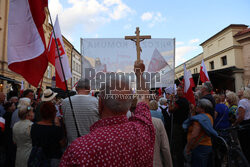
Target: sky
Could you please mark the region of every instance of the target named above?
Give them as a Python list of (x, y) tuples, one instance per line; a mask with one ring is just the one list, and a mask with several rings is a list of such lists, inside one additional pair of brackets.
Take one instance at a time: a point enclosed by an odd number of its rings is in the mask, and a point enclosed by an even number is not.
[(80, 38), (123, 38), (128, 35), (134, 35), (136, 27), (140, 27), (140, 35), (151, 35), (152, 38), (176, 38), (176, 52), (175, 65), (177, 66), (192, 58), (203, 52), (200, 44), (215, 34), (231, 24), (241, 24), (250, 25), (250, 0), (202, 0), (175, 0), (102, 0), (49, 0), (49, 9), (53, 20), (55, 20), (55, 16), (58, 14), (62, 34), (73, 44), (76, 49), (80, 52)]

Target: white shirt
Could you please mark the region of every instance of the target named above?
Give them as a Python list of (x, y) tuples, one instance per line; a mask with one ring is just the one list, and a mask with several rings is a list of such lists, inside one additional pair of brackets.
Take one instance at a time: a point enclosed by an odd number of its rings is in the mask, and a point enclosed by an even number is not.
[(238, 110), (241, 106), (245, 111), (244, 121), (245, 120), (249, 120), (250, 118), (250, 100), (246, 99), (243, 99), (239, 101), (238, 105), (237, 114), (237, 118), (238, 116)]
[[(164, 105), (159, 105), (158, 109), (157, 110), (157, 111), (162, 112), (161, 108), (159, 107), (162, 107), (164, 109), (168, 107)], [(170, 117), (169, 109), (167, 109), (167, 112)]]

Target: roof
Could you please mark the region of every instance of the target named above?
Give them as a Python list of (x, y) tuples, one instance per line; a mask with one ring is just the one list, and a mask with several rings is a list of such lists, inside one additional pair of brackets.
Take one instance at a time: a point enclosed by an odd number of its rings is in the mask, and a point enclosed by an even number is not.
[(206, 42), (210, 40), (216, 36), (220, 34), (226, 30), (233, 27), (240, 27), (245, 28), (243, 27), (247, 28), (249, 26), (242, 24), (230, 24), (230, 25), (220, 31), (208, 39), (199, 45), (201, 46), (206, 43)]
[(79, 54), (81, 57), (81, 53), (73, 46), (73, 50)]
[(236, 35), (235, 33), (234, 38), (235, 36), (239, 36), (247, 33), (250, 32), (250, 28), (246, 28), (248, 29), (245, 29), (241, 31), (239, 31)]
[(201, 55), (203, 54), (203, 52), (195, 56), (181, 64), (175, 67), (175, 69), (183, 65), (184, 64), (185, 64), (190, 61), (194, 59), (195, 58), (196, 58)]

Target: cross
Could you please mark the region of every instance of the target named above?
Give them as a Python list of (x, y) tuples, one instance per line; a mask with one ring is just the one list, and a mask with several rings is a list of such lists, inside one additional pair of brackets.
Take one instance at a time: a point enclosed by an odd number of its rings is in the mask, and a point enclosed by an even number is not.
[(140, 59), (140, 52), (142, 51), (140, 46), (140, 42), (144, 40), (145, 39), (151, 39), (151, 36), (150, 35), (144, 36), (140, 36), (140, 32), (139, 27), (136, 27), (136, 31), (135, 32), (136, 36), (125, 36), (125, 40), (131, 40), (135, 42), (136, 42), (137, 58), (138, 62)]

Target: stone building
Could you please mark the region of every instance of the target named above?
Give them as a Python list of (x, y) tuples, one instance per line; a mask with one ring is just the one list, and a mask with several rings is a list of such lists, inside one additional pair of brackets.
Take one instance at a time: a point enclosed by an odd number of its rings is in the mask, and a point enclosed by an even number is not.
[[(24, 81), (24, 87), (25, 89), (30, 88), (35, 90), (37, 88), (35, 88), (28, 83), (22, 76), (16, 73), (15, 73), (8, 69), (7, 56), (7, 47), (8, 15), (8, 6), (9, 1), (0, 1), (0, 91), (2, 91), (6, 93), (12, 89), (14, 85), (18, 87), (19, 90), (21, 86), (21, 82)], [(65, 46), (66, 53), (68, 57), (70, 67), (72, 71), (72, 79), (76, 74), (78, 79), (81, 75), (81, 71), (75, 72), (74, 68), (73, 70), (72, 62), (76, 61), (75, 59), (79, 60), (79, 57), (81, 57), (81, 55), (67, 39), (63, 36), (64, 48)], [(54, 78), (55, 74), (55, 70), (54, 66), (49, 63), (49, 64), (43, 78), (42, 88), (45, 89), (47, 86), (52, 87), (53, 85), (52, 78)], [(44, 31), (45, 35), (46, 45), (48, 45), (49, 40), (52, 29), (52, 27), (48, 20), (48, 14), (44, 24)], [(70, 79), (66, 82), (68, 83), (68, 88), (71, 89), (72, 87), (73, 81), (74, 80)], [(80, 67), (77, 68), (81, 69), (81, 63), (77, 62)], [(48, 13), (47, 10), (46, 13)]]
[(80, 78), (81, 80), (82, 69), (81, 71), (82, 65), (82, 57), (81, 55), (77, 50), (73, 49), (72, 58), (72, 67), (71, 65), (72, 69), (72, 87), (74, 87), (76, 83), (77, 83)]
[[(189, 60), (185, 62), (187, 69), (191, 71), (196, 85), (198, 82), (201, 62), (203, 58), (208, 72), (209, 76), (214, 88), (221, 92), (223, 92), (227, 89), (234, 91), (238, 91), (241, 87), (246, 86), (250, 83), (250, 29), (247, 25), (239, 24), (231, 24), (199, 45), (204, 49), (202, 53)], [(183, 63), (175, 68), (176, 79), (183, 77)]]

